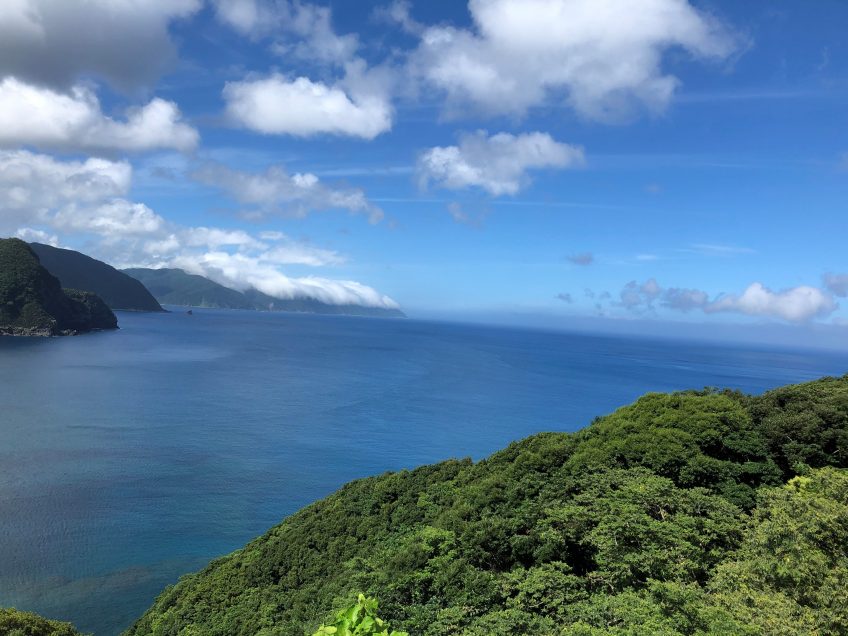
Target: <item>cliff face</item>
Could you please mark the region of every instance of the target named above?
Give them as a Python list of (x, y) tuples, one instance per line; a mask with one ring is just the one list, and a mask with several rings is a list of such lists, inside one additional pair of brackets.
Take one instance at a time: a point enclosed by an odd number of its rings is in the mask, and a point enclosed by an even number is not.
[(33, 243), (29, 245), (38, 257), (41, 264), (53, 275), (57, 277), (64, 288), (88, 290), (95, 293), (112, 309), (132, 311), (164, 311), (160, 305), (147, 288), (138, 280), (105, 263), (78, 252), (37, 243)]
[(117, 329), (117, 317), (95, 293), (73, 290), (63, 290), (58, 279), (50, 274), (40, 263), (38, 257), (26, 243), (17, 239), (0, 239), (0, 334), (38, 336), (68, 335), (101, 329)]

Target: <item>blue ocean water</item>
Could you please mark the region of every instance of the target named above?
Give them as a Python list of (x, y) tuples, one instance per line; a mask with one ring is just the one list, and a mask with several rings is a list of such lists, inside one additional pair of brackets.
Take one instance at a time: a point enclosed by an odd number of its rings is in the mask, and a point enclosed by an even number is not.
[(728, 347), (711, 344), (631, 339), (414, 321), (228, 311), (195, 310), (194, 314), (120, 314), (121, 331), (58, 339), (0, 339), (0, 606), (14, 606), (67, 620), (98, 636), (115, 636), (143, 611), (166, 584), (245, 543), (297, 509), (354, 478), (454, 457), (481, 458), (514, 440), (540, 431), (577, 429), (645, 392), (718, 386), (758, 393), (774, 386), (848, 372), (848, 354)]

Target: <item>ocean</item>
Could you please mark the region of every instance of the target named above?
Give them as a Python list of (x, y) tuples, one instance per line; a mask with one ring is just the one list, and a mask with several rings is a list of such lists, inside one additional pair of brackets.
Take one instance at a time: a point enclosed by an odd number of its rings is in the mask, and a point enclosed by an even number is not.
[(758, 393), (776, 386), (848, 372), (848, 354), (599, 336), (418, 321), (195, 309), (192, 316), (178, 310), (168, 314), (119, 313), (121, 331), (51, 339), (0, 338), (0, 606), (13, 606), (72, 622), (96, 636), (116, 636), (144, 611), (165, 586), (242, 545), (298, 509), (352, 479), (455, 457), (482, 458), (512, 441), (542, 431), (574, 431), (646, 392), (717, 386)]

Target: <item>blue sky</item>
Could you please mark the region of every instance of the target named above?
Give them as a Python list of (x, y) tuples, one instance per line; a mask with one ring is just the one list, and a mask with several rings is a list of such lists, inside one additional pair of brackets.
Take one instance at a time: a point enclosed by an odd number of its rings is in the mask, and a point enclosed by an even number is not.
[(0, 232), (81, 249), (117, 265), (180, 266), (238, 288), (253, 286), (280, 297), (308, 293), (330, 301), (401, 306), (411, 315), (526, 321), (533, 315), (550, 327), (593, 319), (703, 323), (784, 323), (802, 328), (846, 322), (845, 204), (848, 199), (848, 45), (844, 37), (848, 6), (842, 2), (686, 2), (682, 0), (476, 0), (461, 2), (288, 2), (284, 0), (159, 1), (89, 0), (75, 15), (57, 0), (14, 0), (0, 12)]

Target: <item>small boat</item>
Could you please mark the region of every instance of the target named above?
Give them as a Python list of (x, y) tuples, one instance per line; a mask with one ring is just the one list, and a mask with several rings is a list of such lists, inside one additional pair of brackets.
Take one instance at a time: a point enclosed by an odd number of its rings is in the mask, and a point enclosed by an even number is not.
[(190, 309), (185, 313), (188, 315), (193, 315), (193, 311), (194, 310)]

